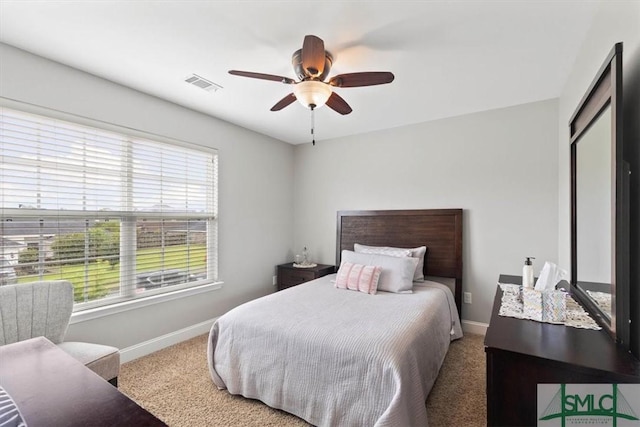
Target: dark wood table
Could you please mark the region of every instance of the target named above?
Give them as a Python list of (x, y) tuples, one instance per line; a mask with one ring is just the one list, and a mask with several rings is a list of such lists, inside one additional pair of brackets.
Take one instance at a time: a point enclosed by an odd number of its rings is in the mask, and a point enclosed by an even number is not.
[(21, 412), (25, 422), (29, 427), (116, 426), (165, 426), (166, 424), (144, 409), (103, 379), (44, 337), (39, 337), (0, 347), (0, 384), (13, 399)]
[[(487, 426), (537, 426), (537, 384), (586, 383), (640, 383), (640, 362), (613, 341), (605, 330), (589, 330), (502, 316), (498, 315), (503, 291), (498, 287), (495, 297), (490, 324), (485, 337), (487, 388)], [(521, 284), (521, 276), (500, 275), (499, 282)]]
[(288, 263), (277, 266), (277, 283), (278, 291), (316, 279), (335, 272), (335, 267), (332, 265), (318, 264), (314, 267), (301, 268), (293, 267), (294, 263)]

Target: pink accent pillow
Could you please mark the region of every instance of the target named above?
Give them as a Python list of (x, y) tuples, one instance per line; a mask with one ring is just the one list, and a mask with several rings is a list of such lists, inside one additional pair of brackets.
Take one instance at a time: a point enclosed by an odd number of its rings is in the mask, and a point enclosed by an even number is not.
[(382, 268), (378, 266), (368, 266), (347, 262), (343, 262), (340, 267), (337, 274), (335, 285), (336, 288), (354, 290), (370, 294), (376, 294), (379, 279)]

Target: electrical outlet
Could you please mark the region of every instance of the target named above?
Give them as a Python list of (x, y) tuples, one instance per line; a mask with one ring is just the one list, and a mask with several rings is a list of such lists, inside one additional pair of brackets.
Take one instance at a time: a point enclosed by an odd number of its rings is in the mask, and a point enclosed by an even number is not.
[(467, 304), (472, 304), (472, 293), (468, 292), (464, 292), (463, 297), (463, 302)]
[(275, 274), (272, 278), (272, 282), (273, 286), (276, 286), (277, 284), (277, 277)]

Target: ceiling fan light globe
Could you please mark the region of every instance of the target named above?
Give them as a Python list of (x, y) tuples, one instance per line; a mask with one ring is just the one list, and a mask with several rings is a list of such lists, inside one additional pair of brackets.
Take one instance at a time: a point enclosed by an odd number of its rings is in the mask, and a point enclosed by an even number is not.
[(296, 84), (293, 89), (297, 100), (306, 108), (311, 108), (312, 104), (314, 109), (320, 107), (326, 103), (332, 93), (332, 90), (330, 86), (322, 82), (310, 80), (308, 81), (303, 81)]

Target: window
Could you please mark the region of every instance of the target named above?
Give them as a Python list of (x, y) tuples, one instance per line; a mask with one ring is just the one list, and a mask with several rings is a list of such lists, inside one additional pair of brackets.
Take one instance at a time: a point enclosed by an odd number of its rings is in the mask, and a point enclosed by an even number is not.
[(103, 124), (93, 127), (0, 107), (0, 285), (41, 280), (69, 280), (74, 285), (75, 311), (82, 310), (213, 282), (217, 280), (217, 151), (201, 148)]

